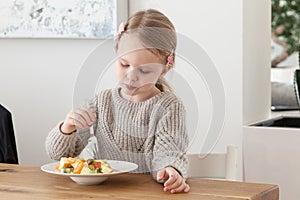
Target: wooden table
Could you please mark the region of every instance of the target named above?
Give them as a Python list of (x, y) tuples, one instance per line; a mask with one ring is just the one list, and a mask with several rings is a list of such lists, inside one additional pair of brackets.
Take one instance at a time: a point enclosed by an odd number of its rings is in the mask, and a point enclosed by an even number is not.
[(88, 186), (80, 185), (72, 181), (69, 177), (46, 173), (41, 171), (39, 167), (4, 164), (0, 164), (0, 199), (6, 200), (10, 199), (16, 200), (39, 199), (43, 200), (52, 199), (127, 199), (153, 199), (157, 200), (164, 199), (182, 199), (229, 200), (279, 200), (279, 188), (275, 185), (249, 183), (211, 180), (196, 178), (188, 179), (191, 189), (189, 193), (173, 194), (163, 192), (163, 186), (155, 182), (150, 175), (134, 174), (125, 174), (111, 177), (100, 185)]

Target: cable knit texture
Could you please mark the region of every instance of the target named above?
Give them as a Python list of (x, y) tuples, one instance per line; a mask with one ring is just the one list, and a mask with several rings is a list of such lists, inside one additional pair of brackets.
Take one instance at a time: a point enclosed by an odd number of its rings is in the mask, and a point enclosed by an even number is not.
[[(186, 155), (188, 144), (188, 136), (186, 128), (185, 115), (185, 110), (181, 100), (171, 92), (162, 92), (147, 100), (142, 102), (131, 102), (125, 99), (120, 96), (120, 87), (114, 89), (104, 90), (91, 101), (90, 108), (97, 114), (97, 119), (93, 125), (95, 135), (98, 141), (98, 146), (99, 150), (96, 156), (97, 159), (120, 160), (137, 163), (139, 167), (135, 172), (138, 173), (147, 173), (151, 172), (154, 177), (157, 171), (167, 166), (172, 166), (185, 178), (187, 178), (187, 173), (188, 163)], [(87, 144), (90, 133), (89, 129), (81, 129), (70, 135), (61, 134), (58, 124), (49, 134), (46, 140), (46, 149), (50, 157), (55, 160), (59, 160), (62, 157), (74, 157), (78, 156)]]

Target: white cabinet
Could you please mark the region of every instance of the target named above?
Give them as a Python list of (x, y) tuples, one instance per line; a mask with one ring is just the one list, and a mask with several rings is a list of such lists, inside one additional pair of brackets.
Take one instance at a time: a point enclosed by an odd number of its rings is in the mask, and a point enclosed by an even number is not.
[(300, 175), (300, 128), (274, 127), (252, 126), (244, 126), (244, 169), (245, 181), (250, 182), (254, 182), (278, 184), (280, 189), (280, 200), (295, 200), (300, 199), (300, 191), (299, 187)]

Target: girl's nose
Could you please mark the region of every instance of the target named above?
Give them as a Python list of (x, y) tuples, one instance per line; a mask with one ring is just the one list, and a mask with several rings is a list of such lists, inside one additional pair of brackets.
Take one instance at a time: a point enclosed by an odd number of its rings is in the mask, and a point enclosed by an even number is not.
[(137, 81), (138, 79), (137, 69), (130, 69), (127, 73), (127, 78), (131, 81)]

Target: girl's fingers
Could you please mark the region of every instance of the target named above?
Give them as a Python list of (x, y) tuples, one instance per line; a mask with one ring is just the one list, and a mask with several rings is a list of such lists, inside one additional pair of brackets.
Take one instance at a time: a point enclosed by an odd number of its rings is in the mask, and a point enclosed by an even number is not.
[(81, 128), (85, 128), (89, 127), (89, 125), (83, 117), (79, 114), (75, 112), (72, 113), (71, 112), (69, 118), (71, 122), (71, 123), (77, 127)]
[(166, 169), (166, 174), (168, 174), (168, 179), (165, 183), (164, 186), (169, 186), (175, 183), (179, 175), (181, 177), (176, 170), (172, 167), (168, 167), (164, 169)]
[(90, 117), (91, 120), (94, 121), (95, 121), (96, 117), (96, 114), (92, 112), (92, 111), (88, 109), (88, 113)]
[(94, 120), (95, 122), (96, 117), (97, 116), (93, 113), (87, 108), (80, 108), (71, 111), (68, 113), (66, 118), (64, 121), (62, 129), (62, 132), (68, 133), (74, 131), (74, 128), (76, 131), (76, 128), (88, 128), (93, 125)]
[(69, 120), (73, 122), (71, 123), (74, 124), (76, 128), (85, 128), (88, 126), (81, 121), (77, 119), (79, 118), (72, 118)]
[(171, 185), (167, 186), (168, 190), (172, 191), (173, 189), (177, 189), (179, 187), (184, 184), (184, 182), (181, 176), (177, 178), (175, 182)]
[(186, 189), (185, 187), (184, 192), (189, 192), (190, 188), (190, 187), (187, 183), (186, 185)]
[(81, 117), (81, 118), (85, 120), (88, 125), (92, 125), (92, 124), (94, 120), (92, 116), (92, 112), (91, 114), (90, 111), (87, 109), (79, 109), (75, 110), (75, 113), (79, 114)]
[(184, 182), (181, 184), (176, 188), (170, 190), (171, 193), (176, 193), (183, 192), (187, 186)]
[(166, 179), (165, 174), (166, 176), (166, 172), (165, 168), (157, 172), (157, 181), (161, 181)]
[(183, 179), (183, 178), (175, 169), (171, 167), (167, 167), (165, 171), (166, 171), (165, 174), (167, 174), (168, 178), (164, 185), (164, 192), (169, 191), (172, 193), (184, 192), (188, 192), (190, 188), (189, 189), (189, 185), (185, 183), (185, 179)]
[(169, 187), (174, 184), (177, 180), (177, 175), (172, 173), (170, 175), (169, 173), (169, 178), (168, 179), (165, 183), (164, 185), (165, 187)]
[(91, 122), (92, 121), (93, 122), (96, 118), (96, 114), (92, 112), (89, 108), (84, 108), (80, 109), (83, 110), (88, 116)]

